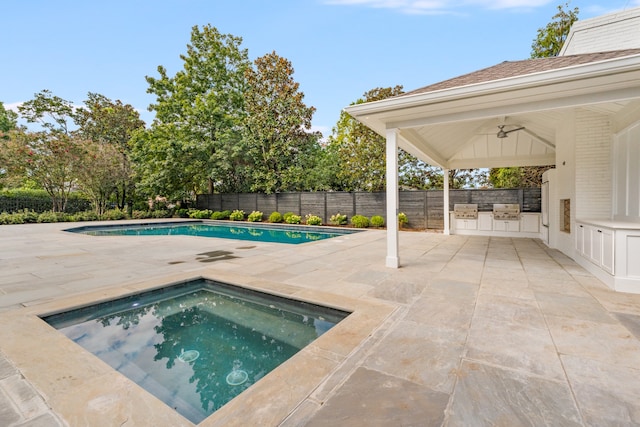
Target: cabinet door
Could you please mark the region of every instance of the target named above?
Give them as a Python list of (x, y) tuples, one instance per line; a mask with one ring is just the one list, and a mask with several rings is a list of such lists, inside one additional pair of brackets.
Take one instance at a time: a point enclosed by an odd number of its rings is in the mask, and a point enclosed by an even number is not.
[(591, 242), (591, 249), (589, 255), (589, 259), (594, 263), (599, 266), (601, 265), (602, 255), (602, 230), (592, 227), (594, 228), (590, 228)]
[(587, 258), (589, 259), (591, 258), (592, 246), (591, 239), (592, 241), (592, 227), (588, 226), (589, 225), (584, 225), (584, 231), (583, 236), (584, 238), (582, 255)]
[(507, 227), (507, 231), (514, 232), (519, 232), (520, 230), (520, 221), (514, 220), (510, 220), (512, 221), (505, 221), (507, 222), (506, 229)]
[(582, 224), (577, 224), (576, 239), (576, 252), (582, 256), (585, 256), (584, 244), (584, 240), (585, 226)]
[(486, 231), (491, 231), (492, 229), (492, 222), (493, 222), (491, 214), (487, 213), (479, 213), (478, 218), (478, 226), (479, 230)]
[(601, 232), (601, 266), (603, 269), (611, 274), (614, 274), (614, 235), (613, 230), (602, 229)]
[(505, 231), (507, 230), (506, 225), (506, 221), (502, 220), (494, 220), (493, 223), (493, 230), (498, 231)]
[(523, 232), (538, 233), (539, 231), (539, 215), (534, 214), (521, 215), (521, 229)]

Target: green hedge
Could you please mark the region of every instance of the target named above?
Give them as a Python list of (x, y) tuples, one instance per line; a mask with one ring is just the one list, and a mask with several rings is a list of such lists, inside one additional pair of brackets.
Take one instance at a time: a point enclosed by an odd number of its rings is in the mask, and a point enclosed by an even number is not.
[[(12, 213), (27, 210), (39, 213), (49, 211), (53, 208), (50, 196), (43, 190), (18, 190), (10, 190), (0, 191), (0, 212)], [(74, 213), (86, 211), (91, 209), (91, 203), (88, 199), (77, 193), (73, 193), (69, 195), (66, 208), (66, 213)]]

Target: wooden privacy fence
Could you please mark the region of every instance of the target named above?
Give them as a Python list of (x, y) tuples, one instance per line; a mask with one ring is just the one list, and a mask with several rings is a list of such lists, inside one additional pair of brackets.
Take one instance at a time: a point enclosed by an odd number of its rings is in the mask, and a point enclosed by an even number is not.
[[(223, 194), (204, 194), (197, 197), (197, 208), (218, 211), (241, 209), (247, 214), (253, 211), (262, 211), (266, 218), (272, 212), (276, 211), (282, 213), (291, 212), (303, 216), (309, 214), (320, 215), (325, 223), (329, 223), (329, 218), (336, 213), (345, 214), (349, 218), (357, 214), (369, 217), (379, 215), (386, 218), (386, 192), (297, 192), (291, 193), (261, 194), (257, 193)], [(456, 203), (477, 203), (479, 211), (492, 211), (494, 203), (519, 204), (521, 212), (541, 212), (541, 193), (539, 188), (528, 188), (524, 189), (478, 189), (450, 190), (450, 211)], [(405, 213), (409, 220), (408, 226), (412, 228), (443, 229), (444, 225), (443, 214), (443, 190), (430, 190), (428, 191), (400, 191), (399, 196), (399, 211)]]

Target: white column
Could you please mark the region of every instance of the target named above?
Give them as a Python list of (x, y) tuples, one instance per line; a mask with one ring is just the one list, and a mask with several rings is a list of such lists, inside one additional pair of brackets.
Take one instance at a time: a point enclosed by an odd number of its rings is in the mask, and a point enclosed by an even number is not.
[(443, 193), (443, 197), (444, 201), (443, 205), (444, 215), (444, 235), (450, 235), (450, 224), (449, 201), (449, 169), (443, 169), (444, 184)]
[(386, 266), (392, 268), (399, 268), (399, 248), (398, 215), (399, 202), (398, 175), (398, 154), (397, 129), (388, 129), (386, 133), (386, 206), (387, 238), (387, 247)]

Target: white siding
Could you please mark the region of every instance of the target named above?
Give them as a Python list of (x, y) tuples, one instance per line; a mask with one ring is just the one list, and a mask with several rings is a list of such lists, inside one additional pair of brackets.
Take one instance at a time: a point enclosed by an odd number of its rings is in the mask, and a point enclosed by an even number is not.
[(626, 11), (618, 12), (575, 22), (560, 53), (561, 56), (586, 53), (601, 52), (634, 48), (640, 48), (640, 8), (635, 8)]
[(576, 210), (575, 214), (577, 218), (611, 218), (612, 197), (611, 150), (612, 142), (611, 123), (607, 116), (584, 110), (577, 110), (575, 118), (576, 122), (575, 145), (576, 179)]
[(624, 221), (629, 221), (640, 222), (640, 125), (638, 123), (621, 132), (616, 137), (614, 143), (614, 206), (614, 219)]

